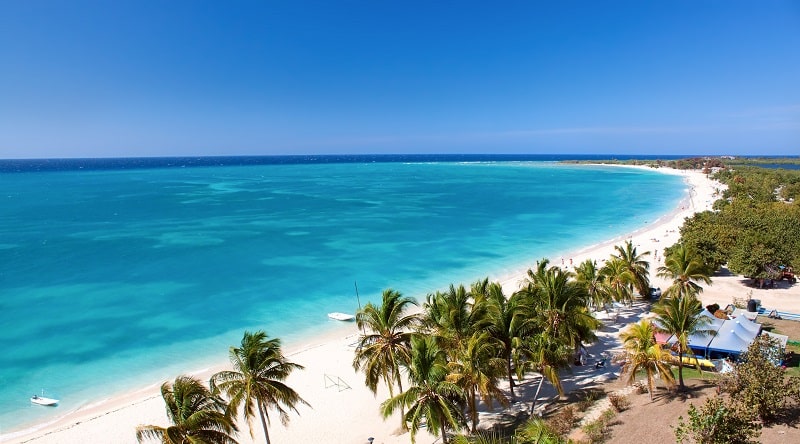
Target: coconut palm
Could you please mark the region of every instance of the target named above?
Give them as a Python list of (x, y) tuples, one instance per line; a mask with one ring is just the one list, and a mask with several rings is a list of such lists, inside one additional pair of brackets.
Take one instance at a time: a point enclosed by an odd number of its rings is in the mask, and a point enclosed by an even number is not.
[(167, 381), (161, 387), (161, 393), (166, 405), (167, 415), (173, 425), (165, 428), (153, 425), (144, 425), (136, 428), (136, 437), (139, 442), (151, 439), (157, 440), (164, 444), (188, 444), (197, 443), (222, 444), (237, 444), (232, 435), (236, 433), (237, 429), (231, 418), (226, 413), (227, 406), (223, 400), (216, 396), (199, 381), (189, 376), (178, 376), (171, 386)]
[(498, 387), (499, 377), (504, 372), (504, 359), (497, 357), (502, 344), (485, 331), (475, 333), (468, 340), (461, 344), (456, 361), (448, 363), (450, 373), (446, 379), (460, 386), (467, 395), (468, 406), (472, 423), (472, 432), (476, 433), (478, 422), (477, 399), (479, 394), (481, 399), (491, 410), (495, 400), (504, 406), (509, 405), (506, 397)]
[(218, 372), (211, 377), (211, 388), (216, 392), (224, 392), (229, 399), (229, 411), (232, 415), (241, 407), (250, 429), (251, 436), (254, 436), (253, 421), (255, 416), (259, 417), (268, 444), (270, 440), (268, 429), (270, 408), (277, 410), (282, 424), (287, 425), (289, 418), (286, 408), (297, 412), (296, 404), (310, 405), (284, 382), (293, 370), (305, 368), (303, 366), (287, 361), (281, 350), (281, 342), (279, 338), (269, 339), (264, 330), (253, 333), (245, 331), (240, 348), (231, 347), (229, 354), (233, 370)]
[(665, 290), (663, 294), (666, 297), (673, 297), (677, 298), (686, 295), (695, 297), (702, 292), (702, 287), (696, 282), (702, 282), (708, 284), (712, 283), (708, 269), (692, 248), (679, 243), (673, 246), (669, 251), (665, 258), (664, 266), (658, 268), (657, 276), (669, 279), (673, 281), (670, 287)]
[(369, 302), (356, 314), (357, 327), (366, 333), (360, 336), (353, 363), (354, 369), (359, 370), (363, 369), (366, 376), (365, 383), (374, 394), (377, 389), (377, 383), (382, 379), (389, 388), (390, 394), (393, 397), (393, 386), (395, 381), (402, 392), (402, 380), (400, 372), (401, 367), (406, 366), (410, 359), (410, 346), (411, 328), (415, 326), (418, 321), (418, 316), (414, 314), (406, 314), (408, 307), (416, 305), (414, 299), (403, 297), (400, 292), (390, 289), (385, 289), (382, 294), (382, 302), (378, 307)]
[(595, 261), (588, 259), (578, 265), (575, 269), (576, 280), (586, 288), (588, 296), (588, 301), (590, 306), (596, 309), (612, 301), (603, 283), (603, 277), (600, 272)]
[(570, 279), (571, 273), (564, 271), (557, 267), (551, 267), (544, 270), (539, 269), (534, 273), (529, 272), (529, 285), (520, 291), (529, 297), (536, 316), (536, 329), (541, 331), (565, 344), (572, 346), (577, 353), (584, 341), (593, 341), (597, 338), (593, 332), (602, 326), (599, 321), (590, 314), (587, 307), (588, 303), (588, 293), (585, 287), (576, 281)]
[(451, 284), (448, 291), (428, 295), (424, 308), (425, 315), (423, 323), (427, 329), (437, 336), (443, 348), (449, 352), (455, 352), (461, 342), (472, 335), (479, 327), (484, 318), (486, 307), (482, 302), (482, 294), (473, 295), (462, 284), (457, 287)]
[(649, 320), (643, 320), (638, 323), (632, 324), (619, 335), (627, 352), (628, 360), (623, 371), (628, 374), (628, 384), (634, 383), (638, 371), (645, 371), (647, 378), (649, 395), (652, 402), (655, 386), (655, 375), (659, 374), (662, 380), (669, 385), (674, 385), (674, 377), (667, 361), (667, 357), (655, 339), (655, 329)]
[(492, 337), (501, 343), (500, 356), (505, 360), (506, 372), (509, 382), (509, 388), (511, 400), (515, 400), (512, 361), (515, 346), (532, 326), (533, 311), (529, 300), (524, 293), (516, 293), (507, 299), (501, 285), (497, 283), (491, 283), (487, 290), (487, 324), (486, 329)]
[(382, 302), (378, 307), (369, 302), (356, 315), (357, 326), (364, 331), (358, 341), (353, 362), (354, 369), (365, 371), (365, 385), (376, 394), (378, 382), (382, 379), (389, 389), (390, 397), (394, 396), (393, 386), (396, 382), (399, 392), (403, 392), (401, 369), (409, 364), (411, 353), (410, 339), (411, 335), (410, 329), (418, 323), (419, 319), (416, 314), (406, 314), (408, 307), (416, 305), (415, 301), (392, 289), (385, 289), (382, 294)]
[(652, 254), (648, 251), (638, 254), (637, 249), (629, 239), (623, 246), (616, 245), (615, 249), (617, 253), (614, 257), (621, 260), (625, 265), (631, 276), (633, 286), (641, 296), (648, 296), (650, 283), (649, 280), (649, 262), (643, 258)]
[(604, 287), (610, 296), (615, 300), (622, 303), (632, 303), (632, 295), (631, 286), (634, 282), (634, 278), (627, 265), (623, 260), (612, 256), (600, 270)]
[(411, 338), (412, 352), (409, 373), (410, 387), (405, 391), (383, 402), (381, 406), (383, 416), (388, 417), (400, 406), (408, 407), (403, 420), (410, 425), (411, 443), (415, 442), (416, 433), (424, 424), (432, 434), (441, 433), (442, 443), (448, 443), (447, 430), (457, 430), (462, 427), (464, 420), (462, 409), (464, 398), (464, 391), (457, 384), (447, 381), (448, 372), (445, 353), (439, 346), (435, 338), (428, 336), (416, 335)]
[(710, 319), (705, 316), (698, 316), (703, 309), (701, 302), (694, 297), (686, 295), (681, 297), (674, 297), (663, 300), (652, 309), (657, 316), (654, 320), (654, 327), (659, 331), (670, 334), (675, 336), (679, 359), (678, 364), (679, 388), (685, 389), (682, 373), (683, 367), (683, 354), (690, 350), (688, 340), (690, 336), (697, 333), (704, 334), (711, 334), (713, 330), (703, 328), (710, 323)]
[(518, 366), (518, 373), (523, 372), (526, 367), (539, 372), (542, 376), (540, 380), (529, 410), (532, 418), (534, 414), (535, 408), (544, 379), (548, 380), (556, 389), (560, 397), (565, 393), (560, 379), (560, 369), (568, 368), (574, 353), (572, 346), (542, 331), (527, 338), (520, 344), (519, 352), (524, 358), (525, 366)]

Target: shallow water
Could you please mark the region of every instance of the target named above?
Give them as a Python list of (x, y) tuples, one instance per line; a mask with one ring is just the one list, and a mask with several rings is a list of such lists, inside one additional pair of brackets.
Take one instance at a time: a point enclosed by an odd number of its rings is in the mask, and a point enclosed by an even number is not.
[[(170, 168), (76, 170), (3, 174), (0, 219), (0, 343), (0, 431), (60, 414), (136, 386), (165, 380), (225, 360), (228, 347), (238, 342), (244, 329), (262, 329), (291, 343), (337, 325), (325, 316), (329, 311), (355, 312), (357, 305), (353, 283), (357, 280), (362, 302), (378, 299), (381, 289), (391, 287), (418, 299), (453, 282), (467, 284), (484, 276), (499, 277), (537, 259), (602, 241), (642, 226), (673, 209), (686, 192), (679, 177), (626, 168), (573, 166), (542, 162), (301, 164)], [(63, 401), (56, 410), (31, 406), (27, 398), (43, 390)]]

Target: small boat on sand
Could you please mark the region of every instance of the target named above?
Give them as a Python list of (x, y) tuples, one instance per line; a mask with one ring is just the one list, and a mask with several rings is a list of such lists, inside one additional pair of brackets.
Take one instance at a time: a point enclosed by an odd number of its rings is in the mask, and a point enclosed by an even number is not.
[(330, 312), (332, 313), (328, 313), (328, 317), (335, 320), (342, 321), (354, 321), (356, 316), (349, 314), (337, 312)]
[(30, 399), (32, 403), (44, 406), (54, 406), (58, 404), (60, 400), (37, 395), (33, 395)]

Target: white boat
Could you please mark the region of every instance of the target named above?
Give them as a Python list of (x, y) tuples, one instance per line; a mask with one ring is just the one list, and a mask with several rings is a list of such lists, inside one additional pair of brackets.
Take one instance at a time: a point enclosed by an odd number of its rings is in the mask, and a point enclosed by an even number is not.
[(34, 395), (30, 399), (32, 403), (44, 406), (54, 406), (58, 404), (60, 400), (42, 396)]
[(328, 313), (328, 317), (335, 320), (342, 321), (354, 321), (356, 316), (349, 314), (337, 312), (330, 312), (332, 313)]

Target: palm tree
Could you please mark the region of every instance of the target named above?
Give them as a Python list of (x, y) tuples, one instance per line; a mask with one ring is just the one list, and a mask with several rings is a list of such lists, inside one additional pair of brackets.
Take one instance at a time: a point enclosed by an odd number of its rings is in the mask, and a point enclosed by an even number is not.
[[(535, 408), (544, 379), (548, 380), (556, 389), (560, 397), (564, 392), (560, 379), (560, 369), (568, 368), (574, 353), (571, 346), (545, 332), (541, 332), (526, 339), (520, 346), (520, 353), (525, 357), (527, 365), (543, 375), (540, 380), (529, 410), (530, 417), (534, 416)], [(518, 373), (524, 372), (524, 366), (518, 366)]]
[(597, 338), (593, 332), (602, 326), (599, 321), (590, 314), (587, 307), (588, 303), (588, 293), (586, 287), (576, 281), (570, 279), (571, 273), (564, 271), (557, 267), (551, 267), (545, 270), (538, 270), (533, 274), (529, 271), (530, 280), (529, 285), (520, 291), (530, 296), (532, 308), (536, 314), (536, 328), (553, 338), (557, 339), (570, 346), (577, 352), (584, 341), (593, 341)]
[(628, 373), (628, 385), (635, 381), (637, 372), (643, 371), (647, 374), (649, 396), (652, 402), (655, 386), (655, 374), (658, 373), (665, 382), (670, 385), (674, 384), (674, 378), (672, 371), (660, 346), (656, 341), (654, 336), (655, 330), (650, 320), (643, 320), (638, 323), (631, 325), (619, 335), (628, 354), (628, 360), (623, 371)]
[(666, 257), (664, 266), (658, 268), (657, 276), (673, 280), (672, 285), (665, 290), (663, 294), (666, 297), (673, 297), (678, 298), (685, 295), (696, 297), (702, 291), (702, 287), (696, 283), (696, 281), (711, 284), (710, 274), (706, 266), (692, 248), (679, 243), (672, 247)]
[(496, 339), (501, 345), (500, 355), (505, 360), (506, 372), (509, 382), (510, 395), (512, 402), (515, 400), (512, 362), (515, 346), (532, 326), (531, 319), (534, 318), (530, 302), (524, 293), (514, 293), (510, 298), (506, 298), (501, 285), (497, 283), (491, 283), (487, 290), (487, 325), (486, 329), (492, 337)]
[(405, 313), (408, 307), (416, 304), (415, 300), (403, 296), (400, 292), (390, 289), (385, 289), (382, 294), (382, 303), (378, 307), (369, 302), (357, 313), (356, 318), (359, 329), (363, 329), (364, 333), (360, 337), (353, 362), (354, 369), (359, 370), (363, 369), (366, 377), (365, 384), (375, 394), (379, 380), (383, 380), (389, 389), (390, 397), (394, 397), (393, 386), (396, 381), (399, 391), (403, 392), (400, 368), (408, 366), (411, 357), (410, 330), (419, 320), (418, 315)]
[(575, 268), (576, 280), (580, 283), (585, 286), (587, 291), (589, 303), (595, 310), (607, 303), (611, 302), (609, 295), (603, 283), (603, 277), (600, 272), (595, 261), (587, 259)]
[(623, 246), (614, 246), (617, 253), (614, 257), (623, 261), (632, 278), (632, 284), (641, 296), (648, 296), (650, 283), (649, 280), (649, 262), (643, 259), (651, 253), (648, 251), (638, 255), (637, 250), (633, 245), (632, 241), (628, 240)]
[(632, 303), (632, 295), (631, 286), (634, 282), (634, 278), (628, 268), (626, 263), (620, 259), (612, 256), (600, 270), (604, 286), (610, 296), (615, 300), (624, 303)]
[(456, 351), (460, 343), (469, 337), (480, 327), (480, 323), (483, 322), (486, 308), (481, 294), (474, 295), (462, 285), (456, 287), (451, 284), (448, 291), (428, 295), (424, 305), (425, 317), (423, 322), (427, 328), (437, 335), (443, 347), (448, 353)]
[(498, 387), (499, 382), (498, 377), (504, 371), (504, 359), (497, 357), (501, 344), (485, 331), (476, 333), (461, 345), (456, 361), (448, 363), (450, 373), (446, 379), (460, 386), (467, 395), (472, 423), (472, 432), (476, 433), (478, 423), (477, 396), (480, 395), (482, 401), (491, 409), (494, 401), (499, 401), (501, 405), (507, 406), (508, 402), (505, 396)]
[(263, 330), (252, 333), (245, 331), (240, 348), (231, 347), (229, 354), (234, 371), (220, 371), (211, 377), (211, 390), (225, 393), (230, 400), (229, 412), (234, 413), (242, 406), (244, 415), (249, 424), (251, 436), (254, 435), (252, 420), (258, 411), (267, 443), (271, 443), (268, 429), (269, 419), (268, 409), (273, 408), (277, 410), (282, 424), (286, 425), (290, 417), (284, 407), (293, 410), (297, 413), (296, 404), (310, 405), (284, 382), (293, 370), (305, 367), (288, 361), (281, 351), (281, 342), (279, 338), (268, 339), (267, 335)]
[(196, 443), (225, 444), (238, 444), (232, 435), (236, 433), (237, 429), (231, 418), (225, 414), (227, 406), (223, 400), (213, 394), (200, 382), (194, 378), (182, 375), (177, 377), (171, 386), (167, 381), (161, 387), (161, 393), (166, 405), (167, 415), (173, 425), (166, 428), (153, 425), (144, 425), (136, 428), (136, 437), (139, 442), (150, 439), (155, 439), (164, 444), (189, 444)]
[(683, 367), (683, 354), (690, 350), (688, 343), (689, 337), (694, 334), (710, 334), (714, 331), (702, 328), (710, 323), (710, 319), (705, 316), (698, 316), (703, 309), (701, 302), (694, 297), (686, 295), (681, 297), (674, 297), (663, 300), (652, 309), (657, 316), (654, 321), (655, 329), (675, 336), (679, 359), (678, 364), (679, 387), (682, 391), (685, 387), (682, 373)]
[(441, 433), (442, 442), (447, 444), (447, 430), (458, 430), (464, 422), (462, 407), (464, 399), (464, 392), (457, 384), (447, 381), (448, 370), (444, 351), (439, 347), (435, 338), (429, 336), (415, 335), (411, 338), (412, 354), (409, 370), (409, 379), (411, 386), (405, 391), (383, 402), (381, 406), (383, 416), (388, 417), (400, 406), (408, 407), (403, 420), (410, 425), (411, 440), (414, 444), (417, 431), (424, 423), (431, 434)]

